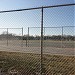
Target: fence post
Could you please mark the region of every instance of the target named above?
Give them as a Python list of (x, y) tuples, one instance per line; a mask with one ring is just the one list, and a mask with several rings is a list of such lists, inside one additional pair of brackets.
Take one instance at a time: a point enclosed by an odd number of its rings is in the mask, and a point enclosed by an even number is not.
[(28, 35), (26, 37), (26, 46), (27, 48), (27, 43)]
[(63, 48), (63, 25), (62, 27), (62, 36), (61, 40), (62, 44), (61, 42), (61, 48)]
[(45, 34), (45, 26), (44, 28), (44, 36)]
[(42, 75), (43, 69), (43, 6), (41, 12), (42, 12), (41, 17), (41, 75)]
[(7, 29), (7, 47), (8, 45), (8, 27)]
[(28, 41), (26, 45), (29, 47), (29, 26), (28, 28), (28, 32), (27, 41)]
[(22, 29), (22, 42), (21, 46), (23, 47), (23, 26)]

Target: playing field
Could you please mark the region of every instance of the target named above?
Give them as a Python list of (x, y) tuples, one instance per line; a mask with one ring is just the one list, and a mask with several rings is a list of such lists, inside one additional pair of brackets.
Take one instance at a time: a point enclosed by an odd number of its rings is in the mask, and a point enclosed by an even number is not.
[[(9, 51), (7, 52), (11, 51), (9, 52), (15, 52), (28, 53), (40, 54), (41, 52), (41, 46), (40, 42), (42, 41), (38, 40), (28, 40), (26, 43), (26, 40), (9, 40), (8, 43), (8, 47), (7, 45), (7, 41), (0, 41), (0, 51)], [(45, 40), (43, 43), (43, 54), (52, 54), (56, 55), (54, 54), (61, 55), (65, 55), (68, 56), (66, 55), (74, 56), (75, 54), (75, 41), (57, 41)]]

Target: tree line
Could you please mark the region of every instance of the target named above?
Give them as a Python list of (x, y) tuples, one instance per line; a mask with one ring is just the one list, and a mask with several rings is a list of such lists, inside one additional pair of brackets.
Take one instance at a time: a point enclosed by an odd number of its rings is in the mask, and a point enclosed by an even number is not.
[[(30, 35), (25, 35), (21, 36), (20, 34), (20, 36), (15, 34), (10, 33), (6, 34), (8, 33), (4, 33), (0, 35), (0, 39), (4, 39), (2, 38), (9, 39), (13, 39), (26, 40), (40, 40), (41, 38), (41, 36), (37, 35), (36, 36)], [(51, 35), (47, 35), (42, 37), (44, 38), (42, 39), (47, 40), (61, 40), (59, 41), (64, 40), (65, 41), (66, 40), (71, 41), (69, 40), (74, 41), (75, 41), (75, 36), (69, 35), (62, 35), (64, 36), (59, 35), (55, 35), (49, 36)]]
[[(49, 36), (43, 36), (43, 39), (46, 40), (61, 40), (59, 41), (64, 40), (65, 41), (66, 40), (71, 41), (69, 40), (74, 41), (75, 41), (75, 36), (67, 35), (62, 36), (60, 35), (55, 35), (51, 36), (47, 35)], [(25, 39), (32, 40), (40, 40), (41, 38), (41, 36), (23, 36), (23, 40), (27, 40)]]

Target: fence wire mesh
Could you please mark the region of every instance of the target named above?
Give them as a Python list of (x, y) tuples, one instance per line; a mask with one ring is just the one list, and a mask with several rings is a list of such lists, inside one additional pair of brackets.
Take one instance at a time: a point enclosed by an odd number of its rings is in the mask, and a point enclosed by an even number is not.
[[(22, 45), (22, 41), (20, 40), (23, 40), (22, 32), (22, 28), (0, 28), (1, 33), (0, 34), (0, 46), (12, 46), (12, 47), (14, 46), (18, 46), (18, 43), (20, 47)], [(15, 42), (15, 43), (14, 44), (14, 42)]]
[(0, 29), (1, 33), (0, 34), (0, 46), (3, 45), (7, 45), (7, 41), (6, 38), (7, 40), (7, 35), (3, 35), (6, 34), (8, 33), (6, 33), (7, 29)]
[[(5, 11), (1, 11), (0, 14), (0, 25), (4, 24), (7, 28), (4, 27), (3, 29), (1, 26), (0, 31), (0, 75), (75, 75), (75, 34), (74, 17), (74, 6), (68, 6), (71, 5), (75, 5), (75, 4), (70, 4), (66, 5), (60, 5), (44, 7), (34, 8), (18, 10)], [(18, 27), (24, 27), (22, 28), (17, 28)], [(6, 12), (11, 12), (9, 13), (4, 13)], [(65, 7), (60, 7), (60, 6), (64, 6)], [(16, 28), (12, 28), (15, 27), (17, 27)], [(54, 7), (56, 8), (51, 8)], [(42, 8), (42, 12), (41, 10)], [(40, 26), (41, 24), (41, 28)], [(38, 10), (35, 10), (36, 9)], [(42, 20), (44, 21), (41, 21)]]
[[(45, 75), (74, 75), (75, 73), (75, 66), (74, 61), (75, 63), (74, 59), (75, 60), (74, 54), (75, 56), (75, 32), (74, 28), (75, 30), (74, 21), (74, 8), (73, 6), (71, 7), (65, 7), (57, 8), (59, 7), (55, 8), (52, 8), (44, 9), (44, 26), (52, 26), (49, 28), (50, 27), (44, 29), (46, 30), (42, 31), (46, 33), (43, 34), (45, 35), (44, 38), (45, 38), (43, 50), (43, 66), (45, 69)], [(66, 14), (65, 12), (66, 10)]]
[[(74, 56), (75, 52), (74, 54), (75, 50), (74, 52), (75, 45), (74, 47), (75, 44), (74, 39), (75, 41), (74, 32), (74, 27), (55, 27), (51, 28), (53, 27), (49, 28), (50, 27), (46, 28), (45, 29), (45, 33), (46, 31), (44, 38), (45, 41), (44, 42), (43, 57), (43, 63), (46, 70), (45, 73), (48, 75), (68, 75), (73, 74), (74, 75), (75, 73), (75, 69), (74, 71), (75, 67), (74, 65), (73, 65), (75, 61), (72, 61), (75, 59)], [(67, 30), (68, 28), (68, 32), (66, 32)]]

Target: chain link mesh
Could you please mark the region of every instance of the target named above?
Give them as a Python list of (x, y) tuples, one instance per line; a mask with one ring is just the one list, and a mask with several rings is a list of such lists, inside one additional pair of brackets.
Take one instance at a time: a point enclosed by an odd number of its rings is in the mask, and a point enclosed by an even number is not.
[[(43, 31), (43, 54), (41, 59), (41, 26), (40, 28), (41, 22), (41, 11), (40, 9), (34, 10), (29, 10), (17, 12), (5, 13), (1, 14), (0, 12), (0, 21), (1, 26), (2, 24), (6, 25), (7, 28), (0, 28), (0, 75), (42, 75), (75, 75), (75, 55), (74, 57), (75, 51), (75, 34), (74, 17), (74, 6), (65, 6), (67, 7), (45, 8), (44, 7), (43, 16), (43, 26), (44, 24)], [(16, 27), (24, 27), (22, 28), (18, 28)], [(66, 11), (67, 13), (64, 12)], [(12, 28), (15, 27), (17, 28)], [(42, 60), (42, 64), (41, 62)], [(8, 26), (10, 27), (7, 27)]]
[[(43, 54), (43, 68), (45, 69), (44, 74), (47, 75), (74, 75), (75, 73), (75, 56), (74, 58), (75, 52), (75, 32), (74, 28), (75, 30), (74, 21), (74, 8), (73, 6), (71, 7), (64, 7), (58, 8), (60, 7), (54, 8), (44, 9), (44, 26), (49, 26), (43, 29), (45, 30), (42, 32), (46, 32), (44, 34), (44, 39), (43, 43), (44, 41)], [(66, 14), (65, 12), (66, 10)]]

